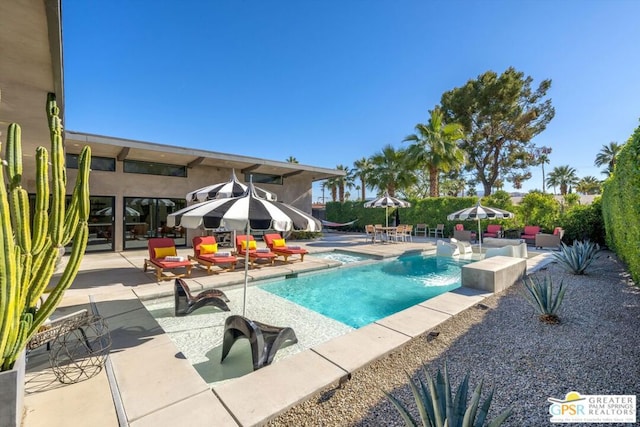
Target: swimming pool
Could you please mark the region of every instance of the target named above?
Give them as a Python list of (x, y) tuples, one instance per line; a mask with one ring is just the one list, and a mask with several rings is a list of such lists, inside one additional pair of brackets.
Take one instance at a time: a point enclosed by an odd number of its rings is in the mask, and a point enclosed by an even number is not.
[(432, 256), (411, 255), (401, 257), (396, 260), (384, 261), (346, 268), (339, 268), (333, 271), (301, 276), (260, 285), (260, 289), (274, 294), (352, 327), (358, 328), (412, 306), (443, 293), (460, 287), (461, 266), (471, 261)]

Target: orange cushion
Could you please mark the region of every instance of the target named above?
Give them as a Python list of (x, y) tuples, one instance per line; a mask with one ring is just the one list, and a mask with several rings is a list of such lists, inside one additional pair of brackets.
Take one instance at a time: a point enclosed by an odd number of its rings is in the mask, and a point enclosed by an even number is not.
[(159, 247), (154, 249), (155, 253), (155, 258), (164, 258), (168, 256), (175, 256), (176, 254), (176, 248), (174, 247)]
[(273, 242), (273, 246), (277, 248), (280, 247), (286, 247), (286, 244), (285, 239), (273, 239), (272, 244)]
[(200, 253), (203, 254), (212, 254), (217, 252), (218, 248), (218, 244), (217, 243), (215, 244), (201, 244), (200, 247)]
[[(253, 250), (257, 249), (257, 244), (255, 240), (251, 240), (250, 242), (249, 240), (249, 250)], [(247, 241), (245, 240), (243, 240), (241, 244), (242, 249), (245, 250), (247, 249)]]

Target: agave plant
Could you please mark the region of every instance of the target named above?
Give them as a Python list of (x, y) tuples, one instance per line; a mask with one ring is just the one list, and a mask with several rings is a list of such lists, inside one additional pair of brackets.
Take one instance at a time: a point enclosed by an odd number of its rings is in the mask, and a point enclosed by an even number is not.
[(553, 255), (566, 269), (573, 272), (573, 274), (580, 275), (585, 274), (585, 271), (594, 260), (598, 258), (597, 255), (601, 250), (599, 245), (588, 240), (583, 242), (575, 240), (574, 241), (572, 246), (568, 246), (563, 242), (561, 242), (560, 252), (554, 252)]
[(542, 280), (534, 277), (522, 280), (526, 290), (524, 293), (525, 298), (534, 308), (538, 312), (540, 320), (547, 323), (559, 323), (559, 319), (557, 312), (563, 300), (566, 289), (562, 280), (558, 289), (554, 296), (553, 287), (553, 280), (548, 274)]
[[(391, 394), (385, 392), (386, 395), (400, 413), (407, 426), (450, 427), (482, 427), (485, 423), (494, 392), (493, 388), (480, 406), (480, 401), (482, 389), (482, 380), (476, 387), (468, 404), (469, 374), (466, 375), (458, 387), (455, 396), (452, 396), (450, 383), (446, 363), (444, 369), (444, 376), (438, 368), (435, 380), (429, 373), (424, 365), (422, 369), (426, 382), (419, 377), (418, 381), (419, 385), (415, 384), (411, 377), (407, 374), (412, 393), (415, 400), (421, 422), (417, 421), (406, 406)], [(512, 408), (508, 408), (489, 423), (487, 427), (498, 427), (512, 414)]]

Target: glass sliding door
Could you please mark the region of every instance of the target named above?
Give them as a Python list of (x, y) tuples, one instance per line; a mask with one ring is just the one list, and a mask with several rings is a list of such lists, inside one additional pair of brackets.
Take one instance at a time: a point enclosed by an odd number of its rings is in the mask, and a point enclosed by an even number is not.
[(182, 246), (186, 245), (186, 232), (180, 227), (167, 227), (166, 222), (168, 215), (173, 212), (186, 206), (185, 199), (125, 197), (124, 200), (124, 246), (125, 249), (146, 248), (148, 239), (154, 237), (168, 237), (173, 238), (176, 246)]
[(101, 251), (114, 251), (114, 241), (113, 237), (114, 233), (115, 217), (114, 211), (115, 197), (90, 196), (90, 212), (88, 225), (89, 227), (89, 237), (86, 252)]

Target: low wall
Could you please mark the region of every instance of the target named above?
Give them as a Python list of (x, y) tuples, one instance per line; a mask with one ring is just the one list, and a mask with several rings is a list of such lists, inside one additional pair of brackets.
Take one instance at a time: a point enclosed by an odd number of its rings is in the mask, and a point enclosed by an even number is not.
[(509, 245), (518, 245), (524, 240), (518, 239), (495, 238), (486, 237), (482, 241), (482, 247), (503, 247)]
[(511, 286), (525, 277), (526, 273), (526, 260), (521, 258), (517, 258), (505, 256), (496, 256), (465, 265), (462, 268), (461, 282), (462, 286), (485, 291), (495, 292), (499, 292)]

